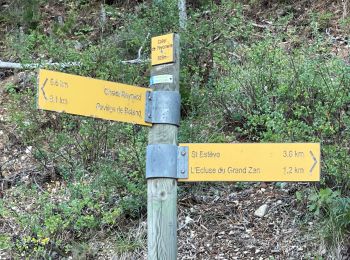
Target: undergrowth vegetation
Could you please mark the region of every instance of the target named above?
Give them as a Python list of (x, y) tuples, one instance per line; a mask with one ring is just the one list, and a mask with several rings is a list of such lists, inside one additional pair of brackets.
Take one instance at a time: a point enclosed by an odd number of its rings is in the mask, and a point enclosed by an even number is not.
[[(27, 1), (34, 5), (23, 6), (22, 13), (29, 13), (18, 22), (7, 36), (7, 57), (14, 57), (24, 63), (53, 61), (58, 62), (80, 62), (80, 66), (54, 69), (74, 74), (147, 87), (150, 67), (147, 63), (128, 65), (120, 61), (137, 58), (139, 48), (143, 46), (141, 58), (148, 59), (150, 51), (150, 38), (146, 35), (154, 36), (169, 32), (181, 31), (181, 64), (182, 123), (179, 136), (180, 142), (320, 142), (322, 151), (322, 173), (320, 185), (297, 194), (298, 200), (307, 202), (309, 212), (322, 221), (322, 231), (326, 241), (340, 241), (350, 233), (350, 67), (345, 61), (331, 54), (331, 43), (323, 33), (327, 17), (314, 16), (310, 18), (310, 36), (313, 41), (303, 44), (298, 38), (297, 29), (281, 30), (290, 22), (290, 15), (275, 21), (277, 29), (267, 29), (262, 33), (244, 13), (242, 5), (227, 1), (218, 4), (202, 2), (188, 10), (188, 20), (186, 32), (178, 29), (177, 2), (168, 0), (151, 8), (148, 2), (140, 3), (133, 8), (117, 4), (104, 6), (108, 21), (96, 23), (98, 15), (82, 24), (78, 17), (92, 8), (98, 13), (99, 4), (86, 1), (63, 1), (67, 10), (64, 24), (49, 20), (37, 10), (44, 10), (45, 5), (54, 5), (53, 1)], [(73, 241), (86, 241), (97, 232), (102, 235), (121, 226), (131, 218), (138, 218), (145, 214), (146, 194), (144, 175), (147, 129), (137, 126), (36, 110), (35, 80), (34, 76), (24, 89), (7, 88), (11, 95), (11, 119), (24, 146), (32, 148), (32, 153), (39, 166), (30, 173), (29, 180), (19, 181), (0, 201), (0, 218), (6, 222), (16, 223), (16, 227), (4, 226), (4, 231), (0, 236), (0, 249), (8, 250), (13, 257), (36, 257), (69, 256), (75, 250)], [(19, 25), (25, 27), (24, 33), (19, 31)], [(298, 48), (291, 47), (297, 41)], [(131, 244), (131, 249), (139, 245)]]

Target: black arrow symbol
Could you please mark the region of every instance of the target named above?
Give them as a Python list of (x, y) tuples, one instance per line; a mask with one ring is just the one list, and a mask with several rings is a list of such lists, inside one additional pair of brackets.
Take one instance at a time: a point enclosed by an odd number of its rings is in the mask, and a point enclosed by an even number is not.
[(45, 99), (46, 101), (47, 99), (46, 95), (44, 89), (44, 88), (48, 80), (48, 78), (46, 78), (41, 88), (43, 95)]
[(311, 150), (310, 151), (309, 150), (310, 154), (314, 161), (314, 163), (310, 169), (310, 174), (312, 172), (318, 161), (317, 160)]

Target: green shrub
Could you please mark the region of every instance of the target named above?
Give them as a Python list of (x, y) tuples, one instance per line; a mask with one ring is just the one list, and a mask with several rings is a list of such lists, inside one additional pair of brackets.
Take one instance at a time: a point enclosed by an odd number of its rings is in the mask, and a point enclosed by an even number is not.
[(9, 249), (12, 247), (11, 238), (11, 237), (5, 234), (1, 234), (0, 237), (0, 250), (4, 250)]
[[(16, 186), (17, 194), (7, 194), (6, 205), (1, 213), (7, 212), (21, 231), (21, 236), (8, 235), (13, 244), (12, 252), (17, 257), (38, 258), (50, 258), (54, 254), (64, 257), (77, 254), (73, 245), (75, 240), (88, 241), (92, 234), (101, 229), (108, 231), (119, 227), (121, 219), (132, 219), (144, 214), (146, 202), (146, 188), (144, 178), (146, 138), (146, 129), (126, 124), (37, 110), (35, 93), (30, 83), (17, 91), (11, 91), (12, 101), (9, 106), (12, 122), (18, 126), (16, 130), (21, 141), (24, 145), (33, 147), (32, 153), (39, 164), (40, 175), (36, 176), (33, 185)], [(12, 42), (12, 52), (23, 62), (33, 62), (33, 58), (38, 57), (44, 61), (50, 58), (55, 62), (80, 62), (82, 66), (67, 68), (65, 72), (102, 79), (143, 86), (148, 84), (148, 78), (139, 76), (148, 69), (147, 65), (126, 66), (118, 61), (136, 57), (138, 49), (144, 40), (143, 35), (131, 35), (135, 38), (133, 42), (128, 42), (129, 32), (127, 31), (121, 35), (123, 41), (116, 47), (113, 39), (102, 40), (97, 46), (91, 46), (80, 52), (74, 49), (74, 40), (61, 40), (62, 35), (75, 32), (61, 32), (49, 37), (36, 30), (24, 35), (22, 44), (16, 43), (16, 37), (9, 38)], [(13, 210), (22, 201), (31, 204), (30, 208), (22, 207), (18, 210)], [(122, 48), (125, 43), (129, 44), (128, 53)], [(1, 241), (5, 245), (8, 240), (5, 236)]]
[(326, 241), (326, 246), (331, 247), (336, 247), (341, 244), (342, 240), (347, 239), (347, 236), (349, 236), (350, 224), (350, 197), (342, 197), (340, 192), (336, 191), (332, 191), (329, 187), (318, 191), (315, 191), (309, 195), (309, 202), (308, 209), (321, 219), (322, 227), (321, 232)]
[(26, 29), (34, 29), (38, 26), (40, 19), (40, 5), (45, 1), (41, 0), (26, 0), (28, 1), (13, 0), (7, 7), (0, 11), (0, 16), (5, 23), (23, 27)]
[(227, 126), (233, 127), (240, 134), (239, 138), (253, 141), (296, 142), (321, 142), (323, 151), (339, 151), (336, 158), (329, 154), (324, 160), (324, 165), (333, 165), (328, 160), (337, 159), (339, 171), (336, 175), (336, 184), (333, 177), (328, 179), (327, 175), (334, 175), (335, 167), (325, 175), (327, 184), (332, 181), (334, 186), (341, 185), (344, 191), (349, 191), (349, 178), (348, 157), (345, 152), (350, 151), (346, 141), (349, 137), (350, 118), (348, 113), (350, 100), (349, 90), (350, 78), (350, 69), (343, 61), (320, 54), (315, 53), (313, 48), (300, 50), (296, 50), (292, 53), (288, 53), (273, 42), (267, 40), (254, 45), (245, 50), (245, 61), (243, 65), (232, 67), (231, 76), (224, 79), (219, 83), (215, 94), (217, 99), (220, 98), (223, 113)]
[(279, 46), (279, 40), (268, 37), (264, 40), (241, 49), (242, 57), (242, 63), (231, 67), (230, 74), (219, 80), (212, 95), (215, 104), (221, 107), (221, 121), (225, 127), (235, 139), (251, 142), (320, 142), (322, 156), (321, 167), (321, 190), (310, 197), (310, 210), (316, 213), (322, 211), (323, 223), (323, 234), (327, 237), (334, 232), (341, 238), (348, 234), (350, 223), (349, 213), (350, 179), (350, 148), (348, 142), (350, 138), (350, 68), (344, 61), (328, 55), (324, 45), (317, 44), (290, 51), (286, 50)]
[[(107, 165), (105, 162), (101, 168), (95, 170), (101, 174), (96, 176), (96, 179), (86, 174), (79, 179), (70, 184), (66, 182), (53, 182), (47, 185), (48, 191), (37, 193), (35, 187), (29, 189), (25, 186), (17, 187), (16, 191), (6, 199), (6, 205), (2, 205), (4, 212), (15, 220), (15, 224), (22, 230), (22, 236), (11, 238), (15, 241), (14, 248), (16, 253), (30, 257), (48, 254), (53, 246), (58, 254), (70, 254), (72, 249), (68, 246), (76, 239), (83, 239), (87, 240), (96, 230), (103, 226), (109, 229), (118, 226), (118, 222), (127, 215), (130, 218), (138, 217), (144, 210), (145, 206), (145, 184), (141, 182), (138, 183), (128, 176), (116, 172), (115, 165), (107, 169)], [(8, 236), (1, 237), (3, 247), (7, 246)], [(51, 189), (55, 189), (55, 194), (53, 197)], [(107, 181), (103, 178), (109, 178)], [(29, 207), (24, 205), (32, 205)], [(112, 177), (119, 176), (119, 178)]]

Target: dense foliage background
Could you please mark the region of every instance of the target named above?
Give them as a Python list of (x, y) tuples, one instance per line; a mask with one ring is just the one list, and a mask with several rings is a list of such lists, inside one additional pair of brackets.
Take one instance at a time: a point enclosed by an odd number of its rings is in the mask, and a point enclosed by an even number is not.
[[(80, 66), (50, 68), (69, 73), (147, 87), (150, 69), (149, 62), (131, 65), (120, 62), (137, 58), (138, 50), (143, 46), (141, 59), (147, 61), (150, 53), (150, 37), (170, 32), (179, 32), (181, 37), (181, 73), (182, 119), (179, 136), (179, 142), (320, 142), (322, 150), (322, 176), (320, 184), (304, 186), (294, 194), (302, 204), (307, 205), (308, 216), (319, 220), (321, 236), (332, 248), (345, 241), (349, 234), (350, 216), (350, 76), (349, 56), (341, 56), (344, 45), (328, 31), (336, 23), (338, 30), (345, 35), (350, 33), (350, 18), (340, 16), (327, 9), (327, 1), (317, 1), (320, 5), (287, 1), (187, 1), (187, 29), (179, 28), (177, 1), (153, 1), (89, 1), (13, 0), (2, 4), (0, 23), (7, 28), (3, 34), (5, 47), (0, 58), (24, 63), (67, 62), (80, 62)], [(144, 176), (147, 129), (137, 126), (36, 110), (36, 74), (27, 72), (25, 83), (21, 86), (11, 83), (5, 85), (10, 97), (6, 107), (18, 141), (32, 154), (36, 166), (24, 176), (1, 177), (14, 188), (5, 190), (0, 202), (0, 228), (0, 248), (13, 257), (47, 257), (89, 255), (85, 242), (96, 232), (102, 237), (115, 230), (122, 231), (115, 250), (131, 250), (143, 246), (144, 237), (137, 240), (124, 239), (128, 220), (142, 218), (146, 209), (146, 193)], [(194, 185), (180, 185), (181, 192), (190, 192)], [(255, 15), (258, 10), (267, 10), (260, 18)]]

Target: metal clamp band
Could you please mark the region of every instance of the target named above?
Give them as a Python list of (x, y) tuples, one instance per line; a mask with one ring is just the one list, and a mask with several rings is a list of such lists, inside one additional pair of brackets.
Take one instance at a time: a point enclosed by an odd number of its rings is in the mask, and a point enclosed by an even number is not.
[(189, 147), (187, 146), (180, 146), (178, 147), (177, 156), (177, 178), (179, 178), (183, 179), (188, 178), (188, 170), (189, 152)]
[(175, 91), (146, 91), (146, 105), (145, 122), (151, 123), (164, 124), (171, 124), (179, 126), (180, 120), (180, 110), (181, 98), (179, 92)]
[(180, 179), (188, 178), (188, 147), (179, 147), (175, 145), (169, 144), (154, 144), (147, 146), (146, 163), (146, 178), (157, 178), (161, 177), (166, 178), (175, 178), (173, 179), (182, 178)]

